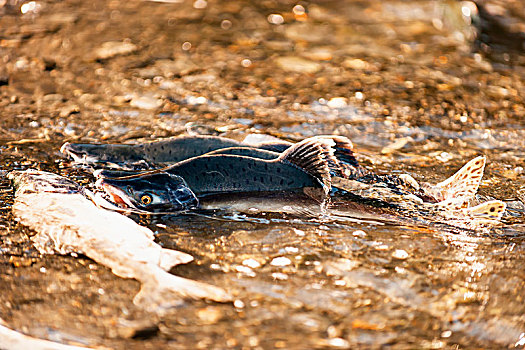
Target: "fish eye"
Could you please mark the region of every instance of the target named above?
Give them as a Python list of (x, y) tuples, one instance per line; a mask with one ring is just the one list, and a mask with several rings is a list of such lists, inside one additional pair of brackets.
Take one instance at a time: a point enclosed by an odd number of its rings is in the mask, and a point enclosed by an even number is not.
[(140, 199), (143, 204), (147, 205), (151, 204), (152, 200), (152, 197), (149, 195), (146, 194), (142, 196), (141, 197)]

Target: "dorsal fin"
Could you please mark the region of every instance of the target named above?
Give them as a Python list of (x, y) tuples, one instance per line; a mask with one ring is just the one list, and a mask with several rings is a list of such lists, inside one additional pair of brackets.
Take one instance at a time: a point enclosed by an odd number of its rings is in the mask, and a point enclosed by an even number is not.
[(474, 207), (468, 208), (467, 211), (468, 215), (474, 219), (480, 219), (495, 220), (499, 221), (502, 217), (506, 209), (506, 205), (503, 201), (496, 200), (486, 202), (482, 203)]
[(471, 160), (453, 175), (444, 181), (432, 186), (430, 190), (438, 200), (445, 200), (455, 198), (464, 197), (468, 199), (472, 198), (477, 192), (483, 175), (486, 159), (484, 156), (479, 156)]
[(281, 153), (293, 145), (293, 143), (283, 140), (271, 135), (265, 134), (248, 134), (242, 142), (242, 144), (248, 146), (271, 151)]
[(336, 135), (323, 135), (322, 138), (328, 138), (334, 141), (335, 145), (334, 148), (335, 152), (334, 153), (338, 160), (342, 162), (347, 163), (353, 166), (360, 166), (354, 154), (353, 149), (353, 145), (351, 141), (347, 137)]
[(325, 135), (317, 137), (331, 140), (336, 144), (333, 147), (336, 164), (330, 164), (333, 175), (348, 179), (355, 179), (363, 176), (369, 172), (360, 165), (355, 157), (353, 150), (353, 144), (347, 137), (335, 135)]
[(304, 140), (291, 146), (280, 155), (278, 160), (288, 162), (302, 169), (312, 176), (319, 180), (327, 194), (328, 194), (331, 189), (331, 177), (328, 162), (334, 158), (334, 151), (332, 147), (336, 144), (332, 140), (313, 137)]
[(255, 145), (257, 148), (274, 152), (282, 153), (283, 152), (293, 145), (294, 144), (284, 141), (266, 141), (268, 142), (263, 142)]
[(256, 158), (265, 159), (269, 160), (278, 158), (281, 152), (278, 153), (273, 151), (257, 148), (245, 146), (240, 147), (230, 147), (216, 150), (209, 152), (205, 154), (206, 156), (213, 155), (217, 155), (224, 154), (246, 156)]

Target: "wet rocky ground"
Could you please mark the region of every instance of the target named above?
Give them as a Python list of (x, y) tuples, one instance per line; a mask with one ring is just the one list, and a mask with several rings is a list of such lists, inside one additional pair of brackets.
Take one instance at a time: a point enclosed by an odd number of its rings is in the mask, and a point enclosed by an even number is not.
[(319, 134), (341, 134), (353, 140), (360, 161), (373, 171), (389, 173), (408, 172), (420, 181), (440, 182), (475, 155), (486, 154), (488, 162), (479, 197), (505, 200), (509, 208), (501, 226), (483, 234), (439, 227), (365, 220), (357, 214), (341, 221), (284, 214), (221, 211), (200, 215), (137, 219), (154, 230), (161, 245), (193, 254), (195, 262), (171, 270), (176, 274), (228, 288), (237, 297), (233, 305), (190, 301), (162, 316), (146, 313), (131, 302), (139, 287), (138, 282), (116, 278), (109, 270), (82, 256), (39, 256), (29, 240), (34, 233), (17, 224), (10, 211), (13, 194), (7, 179), (0, 182), (0, 317), (7, 326), (31, 336), (77, 345), (119, 349), (270, 348), (523, 348), (525, 344), (524, 270), (525, 130), (525, 1), (322, 1), (318, 2), (260, 1), (34, 1), (0, 0), (0, 170), (36, 168), (60, 173), (87, 185), (93, 180), (85, 169), (74, 167), (58, 153), (62, 142), (139, 142), (189, 133), (215, 134), (240, 139), (251, 133), (265, 133), (292, 141)]

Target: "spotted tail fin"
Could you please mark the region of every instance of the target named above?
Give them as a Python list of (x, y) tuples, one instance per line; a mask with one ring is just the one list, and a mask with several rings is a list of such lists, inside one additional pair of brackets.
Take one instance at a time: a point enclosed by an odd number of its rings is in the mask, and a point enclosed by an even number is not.
[(450, 198), (436, 203), (430, 204), (432, 208), (442, 213), (457, 213), (467, 208), (469, 204), (467, 198), (463, 197), (457, 198)]
[(485, 202), (473, 207), (467, 209), (467, 214), (474, 219), (482, 219), (500, 221), (506, 209), (506, 205), (503, 201), (493, 200), (491, 201)]
[(506, 204), (502, 201), (495, 200), (491, 201), (485, 202), (476, 206), (463, 209), (461, 212), (457, 212), (452, 214), (446, 215), (445, 222), (450, 225), (459, 227), (478, 231), (481, 230), (489, 230), (494, 226), (500, 224), (501, 220), (506, 208)]
[(462, 198), (470, 199), (474, 197), (480, 185), (484, 170), (486, 159), (484, 156), (479, 156), (471, 160), (453, 175), (444, 181), (437, 184), (429, 189), (434, 197), (441, 201), (456, 198)]
[(334, 151), (332, 147), (336, 144), (332, 140), (312, 137), (295, 144), (282, 153), (277, 160), (288, 162), (302, 169), (315, 178), (321, 183), (326, 194), (330, 193), (331, 187), (331, 179), (329, 163), (335, 162)]

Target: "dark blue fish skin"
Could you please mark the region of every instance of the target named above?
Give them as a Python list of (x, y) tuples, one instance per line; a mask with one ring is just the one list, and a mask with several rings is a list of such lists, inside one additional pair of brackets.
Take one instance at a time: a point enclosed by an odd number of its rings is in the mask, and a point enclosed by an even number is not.
[[(163, 172), (153, 172), (125, 177), (113, 178), (101, 177), (97, 182), (97, 187), (102, 188), (109, 194), (121, 198), (120, 203), (131, 203), (135, 209), (153, 212), (174, 212), (194, 208), (198, 205), (198, 198), (220, 193), (261, 192), (289, 191), (287, 192), (301, 191), (306, 187), (322, 187), (320, 181), (294, 165), (279, 161), (268, 161), (247, 157), (227, 155), (197, 157), (179, 163)], [(147, 198), (147, 204), (142, 200)]]
[(197, 196), (223, 192), (247, 192), (293, 190), (299, 190), (305, 187), (320, 187), (321, 185), (319, 181), (298, 167), (278, 161), (270, 161), (241, 156), (227, 155), (212, 155), (204, 157), (198, 157), (178, 163), (165, 171), (183, 177)]
[(77, 144), (68, 142), (63, 144), (60, 150), (63, 154), (68, 155), (75, 159), (77, 161), (89, 163), (105, 163), (136, 162), (144, 160), (143, 151), (135, 145), (121, 144)]
[[(281, 154), (275, 152), (251, 147), (230, 147), (209, 152), (205, 154), (206, 156), (217, 155), (236, 155), (268, 160), (274, 160), (278, 158)], [(105, 169), (103, 170), (99, 170), (94, 173), (95, 177), (106, 178), (113, 178), (129, 176), (140, 175), (140, 172), (135, 171), (117, 170), (109, 170)]]
[[(301, 169), (285, 161), (278, 160), (270, 161), (247, 157), (232, 155), (213, 155), (193, 158), (179, 163), (161, 172), (151, 172), (144, 174), (138, 174), (120, 178), (102, 177), (97, 181), (97, 187), (102, 188), (116, 198), (121, 198), (120, 203), (131, 203), (134, 208), (154, 212), (173, 212), (187, 209), (198, 206), (198, 198), (219, 193), (289, 191), (301, 191), (306, 187), (322, 187), (321, 182)], [(147, 204), (142, 200), (147, 198)]]
[(132, 164), (142, 162), (146, 164), (150, 167), (154, 164), (176, 163), (182, 160), (205, 154), (211, 151), (223, 148), (244, 146), (240, 142), (225, 138), (213, 136), (184, 136), (164, 140), (140, 144), (85, 144), (65, 143), (61, 148), (61, 152), (81, 162), (94, 163)]
[(230, 139), (214, 136), (188, 136), (186, 137), (180, 137), (149, 143), (138, 145), (135, 147), (140, 148), (146, 161), (153, 163), (175, 163), (183, 160), (202, 155), (215, 150), (225, 148), (243, 146), (240, 142)]
[[(277, 158), (295, 145), (285, 141), (274, 141), (259, 143), (252, 147), (230, 139), (214, 136), (184, 136), (135, 145), (115, 144), (73, 144), (67, 143), (62, 146), (61, 151), (69, 155), (79, 162), (86, 164), (98, 164), (123, 170), (142, 170), (158, 168), (188, 159), (206, 154), (210, 155), (225, 154), (245, 156), (268, 160)], [(368, 173), (365, 169), (358, 164), (353, 153), (353, 147), (348, 138), (332, 135), (311, 138), (332, 142), (335, 159), (326, 158), (333, 176), (356, 179)], [(131, 175), (127, 173), (109, 171), (104, 171), (103, 176), (112, 177)]]

